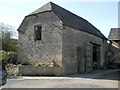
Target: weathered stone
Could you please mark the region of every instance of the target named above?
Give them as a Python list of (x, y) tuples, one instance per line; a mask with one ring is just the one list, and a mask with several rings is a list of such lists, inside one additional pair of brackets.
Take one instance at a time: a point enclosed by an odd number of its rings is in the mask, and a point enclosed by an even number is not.
[[(64, 75), (80, 73), (85, 72), (89, 72), (93, 70), (93, 46), (99, 46), (100, 49), (99, 54), (99, 67), (102, 66), (105, 60), (105, 49), (106, 39), (103, 34), (88, 22), (85, 20), (77, 16), (58, 6), (52, 4), (51, 7), (58, 7), (54, 9), (50, 8), (46, 9), (46, 11), (42, 9), (48, 8), (47, 7), (37, 10), (40, 11), (45, 11), (43, 12), (39, 12), (35, 14), (32, 13), (32, 15), (26, 16), (19, 29), (18, 28), (19, 34), (19, 51), (18, 62), (25, 61), (27, 61), (32, 64), (32, 63), (36, 62), (37, 63), (43, 63), (47, 66), (53, 67), (52, 71), (50, 72), (54, 72), (54, 68), (59, 66), (60, 70), (55, 69), (56, 73), (59, 73), (59, 75)], [(42, 33), (41, 40), (35, 40), (34, 31), (34, 26), (35, 26), (38, 25), (42, 26)], [(67, 19), (66, 21), (64, 16), (65, 12), (67, 15), (66, 17)], [(26, 68), (25, 70), (29, 70), (30, 67)], [(68, 20), (69, 17), (72, 21)], [(57, 9), (60, 11), (62, 12), (58, 12)], [(92, 49), (87, 49), (90, 47)], [(54, 63), (53, 65), (53, 61), (54, 59)], [(37, 72), (40, 72), (38, 71), (34, 70)], [(33, 73), (32, 72), (28, 72), (31, 73)], [(73, 17), (75, 18), (70, 18)], [(73, 22), (73, 27), (72, 25)]]

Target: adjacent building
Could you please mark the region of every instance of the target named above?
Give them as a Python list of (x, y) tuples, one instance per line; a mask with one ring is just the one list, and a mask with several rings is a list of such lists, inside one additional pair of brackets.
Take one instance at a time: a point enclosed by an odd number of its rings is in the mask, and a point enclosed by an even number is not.
[[(120, 46), (120, 28), (111, 28), (108, 38), (109, 40), (114, 42), (114, 44), (115, 42), (118, 47)], [(119, 45), (117, 45), (117, 44), (118, 44)]]

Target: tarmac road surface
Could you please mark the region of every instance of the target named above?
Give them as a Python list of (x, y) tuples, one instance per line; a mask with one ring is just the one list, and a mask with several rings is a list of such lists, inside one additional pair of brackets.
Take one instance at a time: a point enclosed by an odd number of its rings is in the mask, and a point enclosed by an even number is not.
[(34, 80), (36, 79), (32, 80), (27, 79), (29, 80), (21, 80), (23, 79), (19, 80), (11, 80), (9, 79), (6, 85), (2, 86), (2, 88), (118, 88), (118, 81), (114, 80), (108, 80), (92, 79), (85, 79), (81, 78), (83, 79), (62, 79), (58, 80), (60, 79), (53, 80), (55, 79), (51, 80), (53, 79), (49, 80), (45, 79), (46, 80)]
[[(18, 76), (8, 77), (8, 81), (7, 81), (6, 85), (2, 86), (2, 88), (118, 88), (118, 84), (120, 89), (120, 82), (116, 79), (114, 78), (113, 80), (113, 76), (119, 76), (119, 75), (115, 73), (115, 75), (114, 73), (112, 77), (110, 73), (109, 75), (105, 76), (108, 78), (102, 78), (104, 77), (100, 78), (100, 77), (105, 75), (106, 74), (116, 71), (120, 71), (120, 69), (112, 69), (108, 70), (99, 70), (95, 71), (92, 73), (86, 74), (74, 75), (66, 77), (40, 77), (34, 76), (36, 77), (30, 76)], [(110, 78), (109, 76), (110, 75)]]

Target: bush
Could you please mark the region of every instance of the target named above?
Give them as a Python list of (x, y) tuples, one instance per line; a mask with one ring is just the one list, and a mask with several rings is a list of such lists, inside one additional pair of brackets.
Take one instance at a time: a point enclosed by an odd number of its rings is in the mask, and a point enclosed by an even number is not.
[(12, 64), (16, 63), (17, 59), (17, 53), (16, 52), (12, 52), (11, 50), (11, 52), (7, 52), (3, 50), (0, 50), (0, 61), (3, 61), (5, 64), (10, 63), (14, 63)]
[(8, 76), (22, 76), (22, 74), (19, 74), (9, 73)]
[(4, 61), (2, 62), (7, 63), (8, 62), (10, 57), (9, 56), (4, 50), (0, 50), (0, 61)]
[(23, 76), (23, 74), (19, 74), (19, 76)]
[(32, 65), (37, 66), (44, 66), (46, 64), (41, 64), (35, 63)]
[(22, 66), (22, 64), (18, 64), (18, 66)]
[(14, 76), (14, 74), (12, 73), (7, 74), (10, 76)]
[(120, 68), (120, 53), (116, 53), (112, 58), (112, 59), (106, 62), (105, 61), (105, 65), (109, 68)]
[(29, 62), (25, 61), (21, 61), (18, 65), (30, 65)]

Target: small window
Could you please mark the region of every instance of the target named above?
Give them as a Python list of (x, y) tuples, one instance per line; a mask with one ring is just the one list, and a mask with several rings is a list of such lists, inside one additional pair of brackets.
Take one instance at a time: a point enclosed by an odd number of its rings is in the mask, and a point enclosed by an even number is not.
[(34, 30), (35, 40), (41, 40), (42, 27), (37, 25), (38, 26), (34, 26)]

